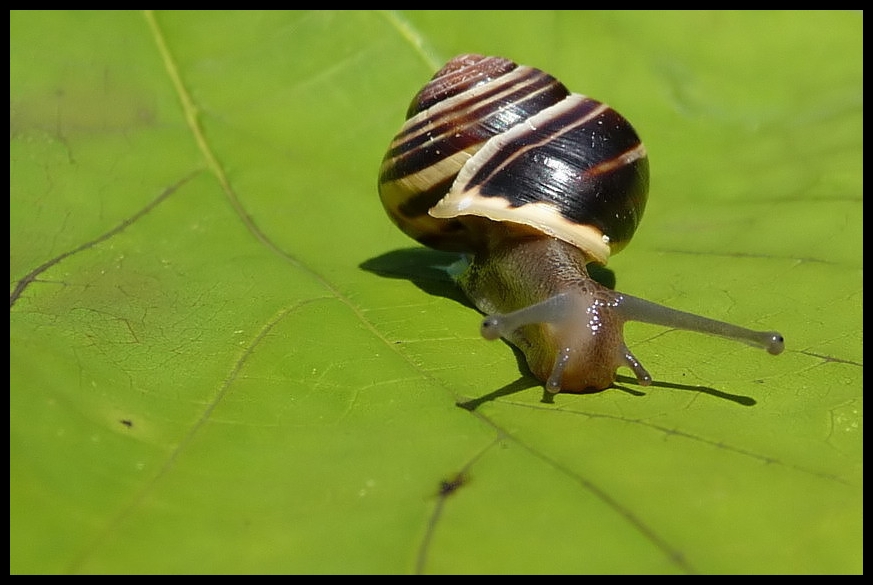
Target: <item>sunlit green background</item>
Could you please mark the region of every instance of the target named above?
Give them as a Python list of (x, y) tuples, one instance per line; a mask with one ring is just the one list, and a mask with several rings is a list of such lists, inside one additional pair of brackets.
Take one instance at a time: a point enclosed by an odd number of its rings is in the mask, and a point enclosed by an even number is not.
[[(862, 13), (856, 12), (72, 12), (10, 12), (10, 573), (759, 573), (861, 573), (862, 569)], [(619, 290), (753, 328), (779, 328), (788, 346), (779, 358), (729, 341), (635, 324), (627, 326), (628, 344), (656, 378), (647, 389), (623, 375), (616, 387), (593, 395), (559, 395), (550, 403), (509, 346), (478, 337), (478, 318), (439, 268), (453, 258), (423, 250), (387, 221), (375, 195), (378, 164), (414, 93), (447, 58), (462, 52), (496, 53), (549, 71), (574, 90), (608, 102), (632, 121), (646, 143), (653, 173), (649, 207), (633, 244), (610, 262)]]

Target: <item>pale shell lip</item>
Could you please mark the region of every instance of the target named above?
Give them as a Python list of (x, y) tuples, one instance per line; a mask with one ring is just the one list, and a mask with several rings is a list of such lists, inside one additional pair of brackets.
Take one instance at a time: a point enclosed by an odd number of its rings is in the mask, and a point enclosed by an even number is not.
[(532, 227), (545, 234), (570, 243), (586, 252), (592, 261), (605, 265), (611, 253), (607, 237), (597, 228), (591, 225), (579, 224), (567, 220), (553, 204), (540, 202), (530, 203), (517, 207), (511, 206), (508, 200), (500, 197), (484, 197), (475, 190), (459, 192), (453, 190), (428, 211), (429, 215), (436, 218), (447, 219), (470, 215), (484, 217), (494, 221), (518, 223)]

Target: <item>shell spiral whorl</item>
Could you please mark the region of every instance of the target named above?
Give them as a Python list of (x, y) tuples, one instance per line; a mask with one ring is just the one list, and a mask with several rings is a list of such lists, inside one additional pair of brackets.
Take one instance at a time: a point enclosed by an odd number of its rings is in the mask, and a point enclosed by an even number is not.
[(429, 246), (443, 250), (468, 251), (476, 249), (476, 234), (471, 234), (464, 217), (474, 216), (526, 225), (582, 248), (592, 260), (603, 264), (630, 240), (644, 212), (648, 185), (648, 165), (645, 150), (632, 126), (614, 110), (596, 100), (572, 93), (550, 74), (501, 58), (467, 54), (451, 59), (413, 99), (407, 113), (407, 121), (391, 145), (380, 170), (380, 197), (389, 216), (406, 234)]

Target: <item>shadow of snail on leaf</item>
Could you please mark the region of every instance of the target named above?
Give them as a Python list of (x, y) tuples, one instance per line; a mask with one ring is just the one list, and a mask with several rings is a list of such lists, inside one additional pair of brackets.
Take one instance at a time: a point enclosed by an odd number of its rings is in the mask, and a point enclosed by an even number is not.
[[(460, 289), (449, 274), (449, 268), (460, 260), (460, 254), (439, 251), (426, 248), (407, 248), (389, 252), (361, 263), (359, 268), (382, 277), (407, 280), (429, 295), (443, 297), (475, 310), (473, 305)], [(460, 402), (456, 406), (472, 411), (484, 403), (542, 385), (530, 371), (523, 352), (510, 343), (505, 342), (515, 355), (522, 376), (509, 384), (476, 398)], [(698, 392), (730, 401), (742, 406), (754, 406), (757, 402), (751, 397), (727, 393), (711, 387), (653, 381), (650, 386), (660, 388)], [(615, 287), (616, 279), (614, 272), (606, 267), (590, 266), (591, 278), (611, 289)], [(637, 396), (645, 396), (647, 393), (631, 388), (626, 384), (637, 385), (637, 381), (634, 377), (619, 375), (610, 389), (624, 392)], [(541, 403), (554, 403), (555, 394), (544, 389)], [(604, 390), (594, 390), (585, 393), (596, 393)]]

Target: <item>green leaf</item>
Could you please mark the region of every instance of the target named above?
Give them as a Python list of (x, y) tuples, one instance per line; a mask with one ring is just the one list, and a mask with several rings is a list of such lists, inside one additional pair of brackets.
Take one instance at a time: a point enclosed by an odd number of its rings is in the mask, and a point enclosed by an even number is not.
[[(10, 13), (10, 573), (487, 573), (861, 573), (862, 569), (862, 14), (858, 12), (75, 12)], [(646, 389), (624, 375), (613, 389), (586, 395), (559, 394), (550, 401), (509, 346), (480, 339), (477, 315), (442, 270), (456, 258), (419, 248), (385, 218), (375, 190), (379, 163), (412, 95), (444, 60), (462, 51), (498, 54), (550, 71), (573, 90), (607, 101), (634, 123), (650, 154), (652, 186), (647, 215), (632, 245), (610, 263), (619, 289), (674, 307), (785, 335), (787, 351), (778, 358), (730, 341), (630, 324), (627, 342), (657, 380)]]

